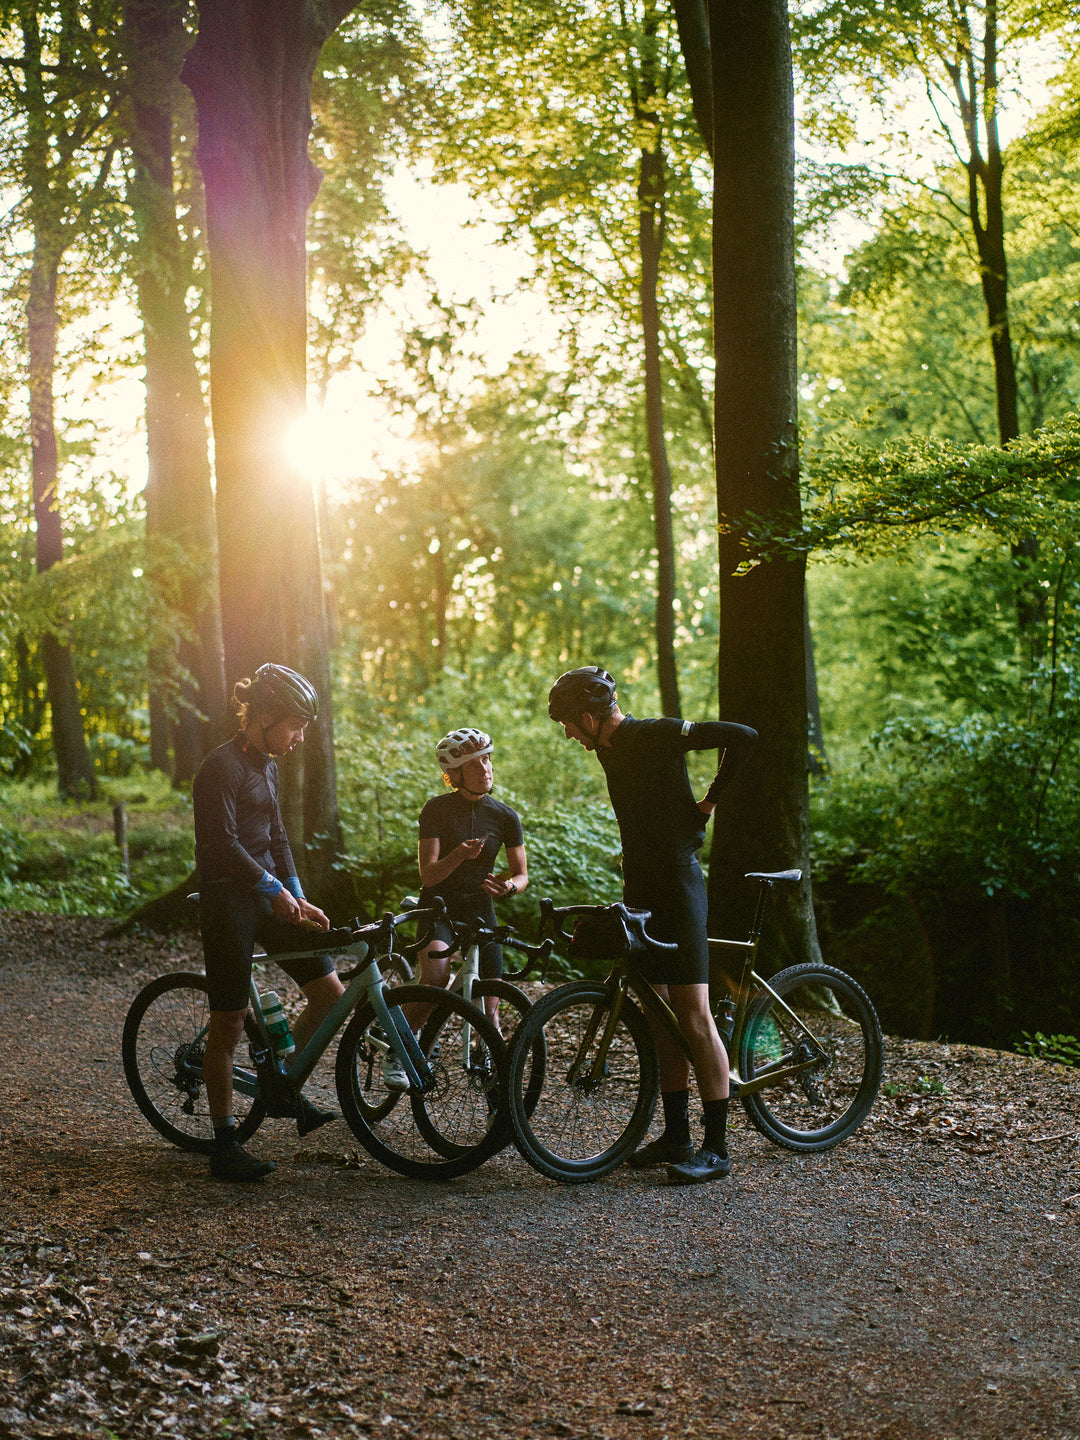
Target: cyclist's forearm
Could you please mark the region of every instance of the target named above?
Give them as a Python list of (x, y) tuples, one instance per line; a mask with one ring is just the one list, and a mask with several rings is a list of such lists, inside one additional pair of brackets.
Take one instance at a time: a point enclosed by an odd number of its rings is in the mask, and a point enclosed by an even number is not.
[(725, 792), (737, 775), (757, 739), (757, 732), (749, 727), (722, 722), (710, 722), (710, 728), (714, 725), (725, 732), (717, 747), (720, 751), (717, 772), (700, 806), (704, 813), (711, 813), (706, 806), (714, 808), (721, 795)]
[(434, 888), (450, 876), (470, 855), (463, 843), (447, 854), (427, 861), (420, 859), (419, 866), (421, 884), (427, 888)]

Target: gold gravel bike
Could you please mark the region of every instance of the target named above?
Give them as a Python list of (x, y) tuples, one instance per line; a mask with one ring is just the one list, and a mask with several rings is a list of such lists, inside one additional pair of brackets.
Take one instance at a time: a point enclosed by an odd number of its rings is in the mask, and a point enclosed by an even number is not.
[[(646, 1135), (658, 1096), (658, 1060), (649, 1021), (668, 1031), (690, 1059), (689, 1047), (673, 1011), (640, 972), (640, 961), (676, 950), (648, 935), (649, 913), (621, 905), (556, 907), (541, 901), (541, 932), (570, 943), (584, 924), (607, 937), (598, 948), (613, 961), (606, 980), (574, 982), (555, 988), (535, 1003), (513, 1038), (509, 1066), (510, 1110), (517, 1146), (530, 1164), (548, 1177), (571, 1183), (597, 1179), (625, 1161)], [(773, 886), (801, 880), (800, 870), (748, 874), (758, 885), (756, 912), (747, 940), (709, 939), (710, 959), (719, 981), (714, 989), (717, 1024), (732, 1061), (732, 1091), (757, 1129), (778, 1145), (804, 1153), (829, 1149), (853, 1133), (870, 1111), (882, 1077), (883, 1047), (880, 1025), (872, 1003), (860, 986), (842, 971), (824, 964), (796, 964), (767, 979), (757, 969), (766, 899)], [(542, 1033), (546, 1042), (545, 1082), (539, 1099), (526, 1100), (530, 1050)]]

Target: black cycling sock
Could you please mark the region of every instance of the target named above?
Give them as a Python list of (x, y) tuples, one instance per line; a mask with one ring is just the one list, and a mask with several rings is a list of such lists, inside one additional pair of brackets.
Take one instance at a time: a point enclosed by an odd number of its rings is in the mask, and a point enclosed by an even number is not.
[(705, 1128), (704, 1147), (723, 1158), (727, 1158), (726, 1138), (729, 1098), (725, 1098), (703, 1102), (703, 1115)]
[(228, 1144), (234, 1138), (237, 1127), (237, 1123), (234, 1116), (229, 1116), (219, 1122), (214, 1122), (214, 1138), (216, 1144)]
[(663, 1138), (677, 1144), (687, 1144), (690, 1140), (689, 1109), (689, 1089), (661, 1093), (664, 1113), (664, 1125)]

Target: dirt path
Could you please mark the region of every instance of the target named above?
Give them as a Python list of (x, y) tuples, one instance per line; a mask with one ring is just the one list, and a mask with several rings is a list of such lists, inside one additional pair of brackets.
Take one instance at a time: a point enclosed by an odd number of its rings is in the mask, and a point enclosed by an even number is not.
[(411, 1184), (378, 1168), (337, 1121), (303, 1151), (286, 1121), (267, 1122), (255, 1145), (280, 1163), (275, 1177), (251, 1190), (214, 1184), (201, 1160), (171, 1149), (150, 1131), (129, 1100), (117, 1056), (125, 1006), (145, 978), (191, 961), (177, 945), (102, 940), (100, 923), (0, 913), (1, 1125), (0, 1140), (0, 1437), (449, 1436), (742, 1437), (1070, 1437), (1080, 1435), (1079, 1074), (975, 1049), (890, 1042), (886, 1078), (895, 1089), (853, 1141), (826, 1156), (802, 1158), (777, 1150), (736, 1117), (729, 1181), (683, 1190), (626, 1169), (596, 1186), (560, 1187), (542, 1179), (511, 1151), (452, 1185)]

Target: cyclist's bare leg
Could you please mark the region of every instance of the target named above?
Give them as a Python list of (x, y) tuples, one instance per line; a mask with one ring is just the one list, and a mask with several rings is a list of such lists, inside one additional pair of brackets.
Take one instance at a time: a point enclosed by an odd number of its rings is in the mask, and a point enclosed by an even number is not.
[[(418, 954), (419, 966), (418, 983), (444, 988), (448, 985), (450, 976), (450, 951), (443, 947), (441, 942), (434, 942)], [(413, 1030), (417, 1033), (429, 1014), (431, 1007), (420, 1004), (411, 1004), (402, 1007), (402, 1012)]]
[[(712, 1017), (709, 1002), (709, 990), (707, 984), (658, 987), (666, 996), (679, 1021), (680, 1027), (690, 1047), (699, 1095), (703, 1102), (727, 1098), (729, 1091), (729, 1073), (728, 1058)], [(686, 1088), (689, 1076), (685, 1057), (675, 1041), (664, 1031), (664, 1048), (658, 1043), (661, 1090)]]
[(494, 1024), (500, 1035), (502, 1034), (498, 1013), (499, 1007), (499, 997), (496, 995), (487, 995), (484, 1000), (486, 1012)]
[(303, 1048), (344, 992), (344, 987), (336, 971), (309, 982), (300, 988), (307, 1002), (292, 1028), (297, 1049)]
[[(648, 1021), (658, 1052), (660, 1087), (662, 1092), (685, 1091), (689, 1086), (690, 1066), (682, 1049), (663, 1026), (657, 1023), (647, 1014)], [(657, 984), (653, 987), (663, 1000), (672, 1004), (667, 985)]]
[(222, 1122), (233, 1113), (233, 1088), (232, 1077), (235, 1052), (244, 1034), (246, 1008), (234, 1011), (211, 1011), (203, 1059), (203, 1076), (210, 1115), (215, 1124)]

